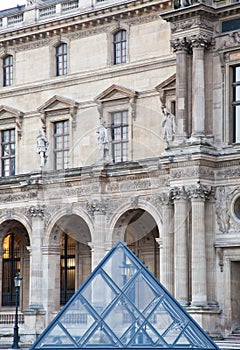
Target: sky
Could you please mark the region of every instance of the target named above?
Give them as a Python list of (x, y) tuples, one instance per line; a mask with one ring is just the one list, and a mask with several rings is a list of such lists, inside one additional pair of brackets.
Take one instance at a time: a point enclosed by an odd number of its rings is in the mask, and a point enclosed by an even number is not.
[(2, 10), (17, 6), (17, 5), (21, 5), (26, 4), (26, 0), (0, 0), (0, 10)]

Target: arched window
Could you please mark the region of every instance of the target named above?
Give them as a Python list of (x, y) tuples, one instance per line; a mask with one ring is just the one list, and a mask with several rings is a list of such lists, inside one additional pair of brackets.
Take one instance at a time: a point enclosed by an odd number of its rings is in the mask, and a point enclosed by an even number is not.
[(13, 57), (12, 55), (8, 55), (3, 58), (3, 86), (9, 86), (13, 84)]
[(66, 234), (65, 233), (62, 235), (61, 244), (61, 266), (60, 289), (60, 304), (63, 305), (68, 301), (75, 292), (75, 260), (76, 248), (76, 244), (75, 240)]
[(2, 306), (15, 306), (15, 296), (16, 298), (14, 283), (14, 277), (16, 273), (20, 271), (20, 248), (21, 246), (20, 241), (20, 237), (16, 234), (10, 233), (3, 239), (3, 267), (2, 272), (3, 270), (2, 285)]
[(67, 74), (67, 45), (66, 43), (62, 43), (56, 47), (56, 75), (59, 76)]
[(126, 37), (126, 30), (120, 30), (114, 34), (113, 40), (114, 58), (114, 64), (117, 64), (126, 63), (126, 44), (127, 46)]

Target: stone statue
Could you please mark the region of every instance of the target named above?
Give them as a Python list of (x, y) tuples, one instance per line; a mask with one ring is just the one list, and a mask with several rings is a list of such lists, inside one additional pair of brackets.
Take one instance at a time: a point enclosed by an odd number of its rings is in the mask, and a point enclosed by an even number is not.
[(39, 135), (37, 137), (37, 152), (40, 156), (41, 163), (40, 165), (41, 169), (46, 164), (47, 158), (47, 154), (48, 142), (47, 137), (39, 132)]
[(108, 129), (104, 120), (101, 117), (100, 121), (100, 125), (97, 130), (98, 138), (98, 142), (100, 153), (100, 160), (103, 161), (109, 161), (109, 140)]
[(169, 142), (173, 141), (175, 136), (175, 116), (168, 110), (166, 106), (163, 106), (162, 109), (163, 114), (162, 131), (162, 136), (163, 140), (167, 142), (168, 145), (169, 143)]

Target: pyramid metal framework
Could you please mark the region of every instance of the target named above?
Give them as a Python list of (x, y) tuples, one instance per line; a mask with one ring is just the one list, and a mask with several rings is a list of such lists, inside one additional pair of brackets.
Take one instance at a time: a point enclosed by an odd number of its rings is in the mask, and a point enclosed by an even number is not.
[(31, 349), (91, 349), (95, 350), (102, 349), (181, 349), (219, 349), (211, 339), (161, 284), (128, 247), (122, 242), (118, 242), (104, 258), (83, 284), (31, 347)]

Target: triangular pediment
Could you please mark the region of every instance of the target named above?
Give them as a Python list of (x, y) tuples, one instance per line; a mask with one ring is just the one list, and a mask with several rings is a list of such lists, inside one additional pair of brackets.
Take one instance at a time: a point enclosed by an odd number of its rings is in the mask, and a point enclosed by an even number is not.
[(101, 93), (101, 94), (97, 96), (95, 100), (99, 103), (107, 102), (110, 101), (115, 100), (128, 99), (136, 97), (137, 93), (136, 91), (130, 89), (114, 84), (112, 85)]
[(94, 350), (105, 349), (170, 349), (174, 350), (179, 349), (219, 349), (210, 338), (191, 317), (128, 247), (122, 242), (118, 242), (104, 258), (84, 283), (35, 342), (30, 349), (90, 349)]
[(24, 113), (23, 112), (19, 110), (5, 105), (1, 105), (0, 108), (0, 118), (14, 118), (23, 117)]
[(75, 101), (71, 99), (56, 95), (54, 96), (43, 104), (43, 105), (38, 108), (38, 110), (40, 113), (44, 113), (58, 110), (62, 110), (66, 109), (69, 110), (69, 109), (78, 107), (78, 102)]
[(162, 90), (166, 90), (175, 89), (176, 83), (176, 74), (174, 74), (168, 78), (155, 87), (156, 90), (158, 91)]

